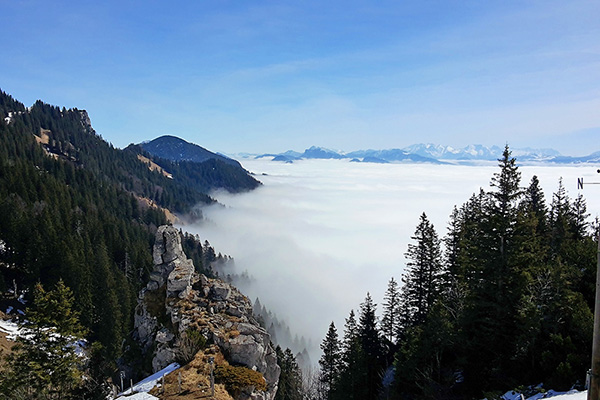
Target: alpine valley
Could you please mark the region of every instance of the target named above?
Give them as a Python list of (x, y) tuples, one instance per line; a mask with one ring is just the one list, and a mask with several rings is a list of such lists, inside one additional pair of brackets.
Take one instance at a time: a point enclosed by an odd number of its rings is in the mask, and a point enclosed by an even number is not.
[[(267, 188), (237, 161), (171, 135), (117, 149), (95, 132), (86, 110), (60, 108), (37, 100), (30, 108), (0, 90), (0, 399), (232, 399), (239, 400), (448, 399), (504, 398), (514, 389), (510, 398), (540, 398), (554, 390), (583, 389), (592, 339), (598, 221), (591, 221), (584, 196), (569, 197), (562, 182), (547, 200), (536, 176), (522, 183), (519, 162), (590, 164), (600, 162), (600, 152), (584, 157), (566, 157), (551, 149), (515, 149), (474, 145), (459, 149), (429, 144), (389, 150), (363, 150), (346, 153), (313, 147), (301, 152), (255, 155), (289, 163), (304, 159), (331, 159), (333, 164), (353, 162), (444, 165), (495, 162), (490, 185), (446, 212), (451, 217), (443, 235), (438, 233), (425, 212), (413, 216), (416, 224), (405, 253), (407, 263), (401, 280), (390, 279), (379, 311), (369, 292), (355, 311), (350, 310), (340, 332), (333, 321), (321, 336), (319, 363), (310, 360), (306, 342), (284, 323), (296, 315), (277, 316), (257, 299), (249, 299), (234, 284), (253, 280), (252, 271), (233, 277), (234, 256), (221, 253), (207, 239), (185, 231), (194, 224), (215, 224), (204, 216), (206, 208), (228, 210), (214, 198), (223, 191), (243, 198)], [(365, 245), (352, 249), (375, 260), (378, 256)], [(272, 256), (265, 247), (255, 246), (256, 257), (266, 260)], [(366, 268), (357, 272), (364, 281), (372, 272)], [(289, 271), (293, 278), (307, 272), (298, 268)], [(325, 288), (322, 292), (346, 290), (339, 285)], [(265, 232), (257, 228), (249, 234), (257, 237)]]

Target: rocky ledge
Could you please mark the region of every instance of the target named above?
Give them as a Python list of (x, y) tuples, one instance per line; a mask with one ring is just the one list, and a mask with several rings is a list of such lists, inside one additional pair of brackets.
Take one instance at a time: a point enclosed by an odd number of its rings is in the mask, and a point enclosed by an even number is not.
[(154, 269), (147, 287), (140, 292), (135, 317), (135, 327), (134, 336), (141, 346), (144, 352), (152, 357), (152, 369), (157, 371), (177, 360), (186, 349), (186, 338), (195, 332), (199, 332), (207, 342), (216, 344), (227, 361), (232, 364), (246, 367), (262, 374), (266, 382), (267, 391), (258, 391), (252, 388), (241, 392), (236, 398), (242, 399), (271, 400), (275, 397), (280, 371), (274, 349), (272, 348), (269, 334), (258, 323), (252, 313), (252, 306), (250, 300), (228, 283), (197, 274), (192, 261), (187, 258), (182, 249), (180, 232), (172, 226), (160, 226), (157, 232), (153, 253)]

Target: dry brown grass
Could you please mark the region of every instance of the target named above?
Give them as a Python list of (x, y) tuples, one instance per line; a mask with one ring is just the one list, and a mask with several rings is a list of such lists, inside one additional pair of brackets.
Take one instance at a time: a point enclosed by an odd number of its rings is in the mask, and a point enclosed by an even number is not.
[(232, 339), (237, 337), (240, 336), (241, 333), (237, 330), (234, 329), (229, 331), (226, 334), (226, 336), (228, 339)]
[(162, 210), (165, 214), (168, 222), (172, 223), (173, 224), (179, 223), (181, 222), (177, 216), (169, 210), (165, 208), (158, 206), (153, 200), (143, 197), (139, 196), (135, 196), (137, 199), (142, 205), (142, 206), (156, 208)]
[[(12, 349), (15, 344), (15, 342), (7, 339), (7, 334), (3, 332), (0, 332), (0, 358), (4, 358), (5, 357), (12, 352)], [(0, 319), (4, 320), (8, 318), (4, 313), (0, 311)], [(2, 367), (2, 363), (0, 359), (0, 370)]]
[(52, 131), (44, 129), (40, 129), (40, 136), (34, 135), (35, 137), (36, 142), (40, 144), (49, 144), (50, 140), (49, 134)]
[[(214, 357), (214, 364), (219, 366), (227, 363), (216, 346), (212, 346), (204, 351), (200, 351), (190, 363), (166, 376), (164, 380), (165, 384), (164, 387), (151, 389), (150, 393), (162, 400), (181, 400), (204, 399), (227, 400), (233, 400), (226, 390), (223, 384), (215, 384), (215, 396), (211, 397), (210, 380), (210, 364), (208, 363), (209, 357)], [(181, 388), (179, 385), (179, 377), (181, 373)]]
[(137, 156), (139, 160), (147, 164), (148, 164), (150, 170), (154, 171), (158, 171), (166, 177), (172, 177), (172, 174), (171, 174), (166, 171), (161, 167), (146, 157), (140, 154)]

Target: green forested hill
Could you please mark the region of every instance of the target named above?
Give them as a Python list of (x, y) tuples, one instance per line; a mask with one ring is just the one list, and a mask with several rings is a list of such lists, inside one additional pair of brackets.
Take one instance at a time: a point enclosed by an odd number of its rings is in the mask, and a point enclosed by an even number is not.
[[(229, 185), (236, 190), (235, 180), (240, 174), (218, 165), (177, 165), (164, 160), (156, 160), (174, 176), (168, 177), (159, 171), (151, 171), (147, 163), (140, 161), (136, 152), (116, 149), (93, 131), (85, 111), (55, 107), (38, 101), (29, 109), (0, 90), (0, 294), (16, 285), (19, 292), (31, 288), (38, 282), (51, 289), (61, 278), (73, 291), (77, 310), (81, 312), (81, 322), (89, 332), (88, 340), (93, 343), (95, 369), (100, 375), (112, 373), (115, 359), (121, 354), (123, 342), (131, 330), (133, 311), (137, 294), (146, 281), (152, 264), (151, 249), (156, 227), (168, 221), (160, 208), (148, 206), (149, 202), (182, 214), (198, 203), (214, 202), (206, 193), (207, 189)], [(186, 239), (186, 245), (201, 255), (202, 245)]]
[(165, 135), (147, 142), (140, 143), (139, 146), (148, 152), (156, 156), (173, 161), (190, 161), (200, 163), (212, 159), (217, 159), (234, 166), (241, 167), (238, 161), (210, 151), (202, 147), (171, 135)]

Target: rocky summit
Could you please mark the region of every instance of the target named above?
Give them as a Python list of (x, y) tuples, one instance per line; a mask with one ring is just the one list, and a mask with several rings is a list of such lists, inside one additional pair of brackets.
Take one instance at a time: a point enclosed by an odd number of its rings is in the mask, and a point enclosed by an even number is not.
[(171, 226), (160, 226), (157, 231), (153, 254), (154, 268), (147, 286), (140, 292), (135, 315), (135, 325), (134, 336), (142, 348), (143, 352), (152, 359), (152, 370), (157, 371), (175, 361), (181, 362), (182, 355), (189, 351), (189, 337), (200, 334), (206, 342), (217, 346), (226, 361), (233, 365), (244, 367), (262, 374), (266, 384), (266, 391), (257, 390), (255, 384), (240, 390), (233, 396), (238, 399), (272, 400), (276, 394), (280, 370), (274, 350), (271, 345), (270, 336), (258, 323), (252, 313), (252, 305), (249, 299), (228, 283), (196, 273), (193, 263), (183, 252), (179, 230)]

